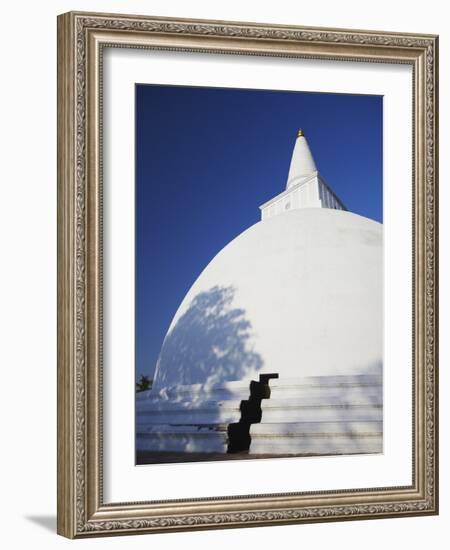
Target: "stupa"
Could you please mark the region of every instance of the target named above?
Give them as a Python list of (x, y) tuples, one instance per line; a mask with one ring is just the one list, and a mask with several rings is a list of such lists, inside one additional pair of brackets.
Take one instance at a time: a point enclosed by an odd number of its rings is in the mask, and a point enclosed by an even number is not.
[(235, 238), (216, 255), (201, 273), (178, 308), (164, 340), (157, 363), (152, 390), (138, 393), (136, 405), (136, 438), (138, 451), (221, 453), (245, 452), (251, 455), (314, 455), (382, 452), (382, 421), (383, 275), (382, 224), (348, 211), (318, 171), (304, 133), (300, 130), (295, 142), (285, 190), (261, 206), (261, 220)]

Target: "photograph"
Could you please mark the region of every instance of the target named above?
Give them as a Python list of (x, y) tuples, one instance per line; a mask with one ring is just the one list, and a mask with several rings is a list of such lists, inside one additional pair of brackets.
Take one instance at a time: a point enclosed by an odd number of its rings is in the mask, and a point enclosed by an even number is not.
[(383, 96), (375, 95), (209, 87), (135, 83), (135, 445), (137, 465), (200, 461), (380, 454), (383, 450)]

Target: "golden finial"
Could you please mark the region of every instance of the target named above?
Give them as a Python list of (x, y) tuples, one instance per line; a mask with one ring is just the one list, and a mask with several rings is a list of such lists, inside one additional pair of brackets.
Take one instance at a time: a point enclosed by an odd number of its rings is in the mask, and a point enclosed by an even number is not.
[(302, 129), (300, 128), (298, 131), (297, 137), (305, 136), (304, 135), (304, 133)]

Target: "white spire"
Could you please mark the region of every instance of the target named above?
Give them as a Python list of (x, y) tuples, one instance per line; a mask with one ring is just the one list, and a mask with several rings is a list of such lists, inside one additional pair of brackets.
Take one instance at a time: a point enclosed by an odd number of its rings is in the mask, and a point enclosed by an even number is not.
[(291, 160), (286, 189), (287, 189), (299, 183), (305, 178), (317, 173), (317, 168), (306, 139), (301, 128), (298, 132)]
[(328, 208), (340, 210), (346, 210), (346, 208), (318, 172), (317, 168), (303, 132), (300, 128), (298, 132), (293, 152), (286, 186), (286, 190), (260, 206), (262, 220), (284, 213), (289, 210), (307, 208)]

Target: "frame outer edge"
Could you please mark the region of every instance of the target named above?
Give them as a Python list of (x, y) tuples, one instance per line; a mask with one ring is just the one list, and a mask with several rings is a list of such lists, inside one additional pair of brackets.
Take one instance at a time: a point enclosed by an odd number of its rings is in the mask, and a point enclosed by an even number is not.
[[(265, 525), (436, 514), (438, 509), (437, 494), (437, 358), (437, 282), (437, 115), (437, 54), (438, 40), (436, 36), (414, 35), (338, 29), (314, 29), (251, 23), (225, 22), (221, 25), (211, 21), (71, 12), (58, 17), (58, 524), (58, 533), (69, 538), (154, 532), (243, 527)], [(295, 42), (346, 45), (367, 48), (367, 60), (379, 61), (385, 48), (398, 51), (397, 60), (406, 55), (409, 60), (427, 52), (419, 89), (420, 108), (417, 114), (427, 119), (420, 124), (420, 157), (427, 165), (419, 163), (421, 205), (418, 228), (422, 245), (415, 249), (420, 258), (421, 299), (420, 364), (425, 366), (422, 375), (428, 384), (421, 386), (418, 422), (422, 453), (417, 481), (421, 487), (415, 502), (386, 499), (386, 502), (343, 504), (305, 509), (255, 510), (205, 513), (201, 510), (179, 516), (179, 511), (155, 517), (148, 517), (144, 502), (130, 518), (121, 505), (114, 510), (105, 509), (106, 517), (96, 518), (101, 489), (95, 482), (101, 473), (97, 446), (101, 428), (91, 414), (98, 404), (92, 382), (98, 382), (98, 363), (92, 373), (94, 358), (98, 360), (96, 343), (91, 340), (98, 326), (88, 319), (93, 310), (89, 305), (96, 297), (93, 258), (97, 249), (91, 245), (97, 242), (97, 227), (91, 227), (92, 215), (98, 206), (92, 184), (98, 177), (91, 171), (95, 160), (89, 156), (95, 133), (88, 117), (93, 113), (85, 96), (94, 80), (85, 65), (89, 62), (88, 31), (105, 30), (118, 34), (126, 30), (161, 37), (188, 36), (197, 43), (205, 36), (220, 37), (220, 44), (228, 39), (285, 44)], [(184, 45), (177, 44), (172, 49), (184, 50)], [(427, 307), (423, 304), (427, 292)]]
[(433, 361), (434, 367), (434, 384), (433, 388), (434, 402), (433, 416), (434, 422), (434, 513), (439, 516), (439, 496), (440, 492), (439, 479), (439, 92), (439, 36), (433, 37), (434, 52), (433, 74), (434, 78), (433, 83), (433, 143), (434, 147), (432, 160), (434, 172), (433, 188), (434, 198), (434, 208), (433, 212), (434, 226), (434, 241), (433, 245), (434, 253), (433, 263), (434, 275), (434, 315), (433, 319), (434, 351)]
[(71, 46), (73, 39), (73, 19), (69, 13), (57, 17), (57, 91), (58, 95), (57, 112), (57, 146), (58, 150), (57, 173), (57, 248), (58, 252), (57, 269), (57, 315), (58, 319), (57, 340), (57, 522), (57, 534), (74, 539), (76, 530), (75, 511), (75, 476), (74, 407), (76, 400), (74, 393), (75, 384), (74, 343), (74, 321), (72, 316), (74, 311), (73, 289), (74, 281), (73, 263), (74, 245), (74, 230), (73, 225), (74, 215), (73, 198), (75, 181), (73, 167), (75, 145), (74, 134), (75, 119), (74, 112), (74, 90), (71, 81), (74, 64), (74, 54)]

